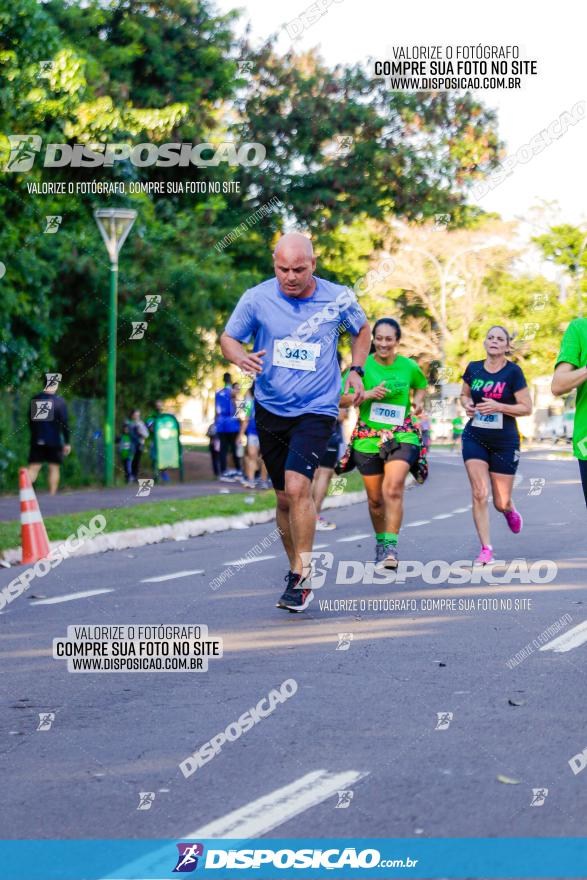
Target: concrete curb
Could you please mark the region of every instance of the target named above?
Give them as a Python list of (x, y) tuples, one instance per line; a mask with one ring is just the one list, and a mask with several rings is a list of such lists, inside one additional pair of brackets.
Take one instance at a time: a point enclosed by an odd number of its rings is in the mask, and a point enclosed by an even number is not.
[[(143, 528), (126, 530), (101, 534), (83, 542), (73, 555), (77, 557), (114, 550), (134, 548), (170, 540), (179, 541), (205, 534), (240, 529), (274, 520), (276, 512), (272, 509), (266, 511), (248, 512), (232, 516), (220, 516), (194, 520), (180, 521), (175, 523)], [(328, 509), (348, 506), (366, 500), (366, 494), (363, 490), (326, 498), (323, 507)], [(10, 549), (4, 552), (3, 559), (12, 564), (21, 564), (21, 547)], [(59, 546), (62, 542), (50, 542), (51, 549)]]

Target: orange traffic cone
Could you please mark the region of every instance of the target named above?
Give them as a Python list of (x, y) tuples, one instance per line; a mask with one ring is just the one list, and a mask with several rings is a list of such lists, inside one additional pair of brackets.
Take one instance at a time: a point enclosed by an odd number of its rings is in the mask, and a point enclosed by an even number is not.
[(49, 541), (36, 496), (28, 472), (27, 468), (19, 468), (20, 505), (22, 553), (22, 564), (34, 563), (48, 556), (50, 552)]

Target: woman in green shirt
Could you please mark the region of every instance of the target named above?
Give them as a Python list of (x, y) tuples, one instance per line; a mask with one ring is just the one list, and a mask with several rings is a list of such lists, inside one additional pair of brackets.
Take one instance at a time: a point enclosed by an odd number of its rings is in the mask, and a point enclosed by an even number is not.
[[(421, 435), (419, 428), (411, 421), (410, 408), (415, 416), (422, 415), (427, 380), (415, 360), (397, 354), (397, 347), (401, 337), (400, 325), (392, 318), (381, 318), (373, 326), (373, 346), (364, 368), (365, 397), (359, 411), (359, 418), (349, 444), (356, 465), (363, 478), (368, 498), (369, 511), (376, 536), (376, 564), (387, 569), (396, 569), (398, 564), (397, 541), (402, 520), (404, 485), (408, 472), (416, 466), (422, 457)], [(340, 406), (351, 406), (353, 394), (341, 395)]]
[(551, 386), (552, 393), (556, 395), (564, 395), (576, 388), (576, 408), (574, 420), (573, 445), (574, 456), (578, 459), (585, 501), (587, 505), (587, 318), (577, 318), (572, 320), (564, 334)]

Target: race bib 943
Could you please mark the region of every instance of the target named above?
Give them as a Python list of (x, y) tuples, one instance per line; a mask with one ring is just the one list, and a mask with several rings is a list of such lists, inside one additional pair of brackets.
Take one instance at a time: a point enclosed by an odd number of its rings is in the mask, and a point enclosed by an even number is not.
[(321, 343), (310, 343), (292, 339), (283, 339), (281, 340), (274, 340), (273, 357), (273, 365), (292, 369), (308, 371), (316, 371), (317, 365), (317, 359), (320, 355)]

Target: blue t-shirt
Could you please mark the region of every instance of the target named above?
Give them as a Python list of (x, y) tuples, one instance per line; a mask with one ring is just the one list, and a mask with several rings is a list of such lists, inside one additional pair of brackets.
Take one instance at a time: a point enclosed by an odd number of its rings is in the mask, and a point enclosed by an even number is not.
[[(343, 329), (356, 336), (366, 321), (366, 316), (350, 289), (315, 276), (316, 289), (310, 297), (302, 299), (287, 296), (280, 289), (276, 278), (270, 279), (244, 292), (226, 326), (226, 334), (244, 343), (254, 339), (254, 351), (265, 350), (262, 372), (255, 377), (255, 398), (265, 408), (276, 415), (295, 417), (309, 412), (337, 417), (340, 392), (340, 372), (336, 356), (339, 332)], [(316, 369), (303, 369), (309, 365)]]
[(218, 433), (232, 433), (240, 431), (240, 421), (236, 415), (236, 406), (232, 397), (232, 391), (231, 386), (227, 386), (216, 392), (215, 398), (216, 414), (215, 424)]

